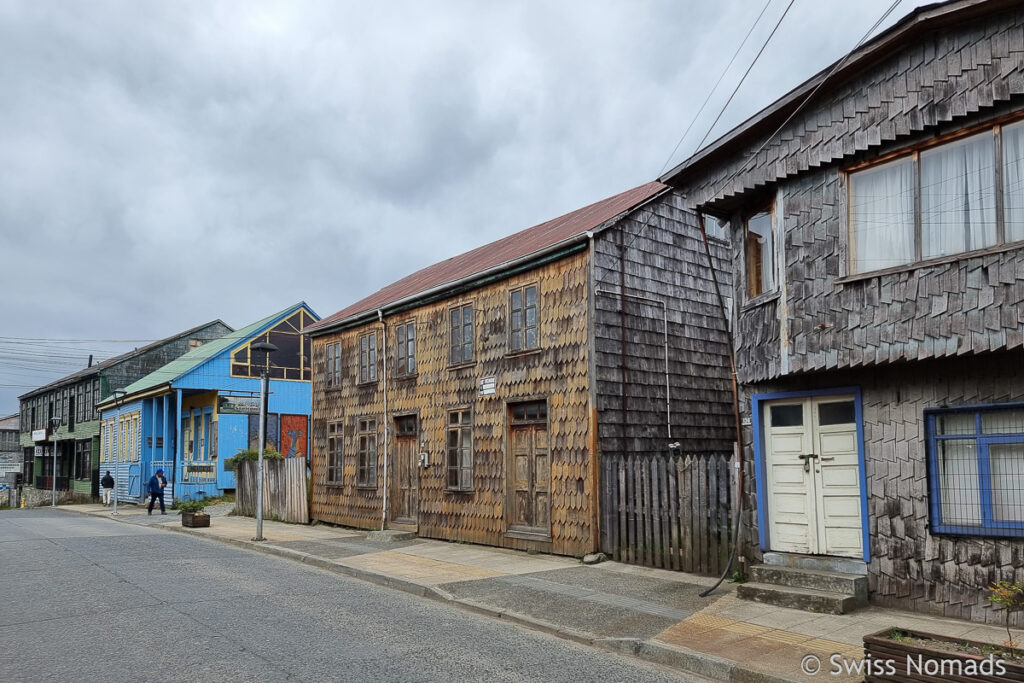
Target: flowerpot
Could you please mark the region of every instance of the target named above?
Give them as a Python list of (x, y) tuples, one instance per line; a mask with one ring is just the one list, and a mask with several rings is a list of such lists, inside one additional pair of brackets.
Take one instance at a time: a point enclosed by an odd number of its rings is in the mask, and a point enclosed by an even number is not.
[[(918, 681), (932, 683), (936, 681), (1024, 681), (1024, 650), (981, 642), (904, 629), (887, 629), (863, 637), (865, 653), (865, 681)], [(898, 639), (891, 638), (894, 631), (901, 634)]]
[(195, 528), (208, 527), (210, 526), (210, 515), (205, 513), (182, 512), (182, 526), (185, 527)]

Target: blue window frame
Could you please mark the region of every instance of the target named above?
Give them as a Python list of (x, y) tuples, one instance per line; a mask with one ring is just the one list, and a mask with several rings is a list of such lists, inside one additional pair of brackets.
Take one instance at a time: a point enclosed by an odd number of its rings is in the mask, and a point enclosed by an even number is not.
[(932, 532), (942, 534), (999, 537), (1024, 537), (1024, 404), (1003, 404), (949, 409), (930, 409), (925, 412), (928, 443), (928, 473)]

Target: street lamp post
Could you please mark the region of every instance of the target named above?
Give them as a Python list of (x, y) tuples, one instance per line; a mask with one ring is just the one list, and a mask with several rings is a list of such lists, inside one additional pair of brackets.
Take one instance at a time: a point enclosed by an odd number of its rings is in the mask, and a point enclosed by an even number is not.
[[(114, 481), (114, 500), (113, 509), (111, 513), (112, 517), (118, 515), (118, 508), (119, 496), (118, 492), (119, 480), (121, 473), (119, 468), (115, 464), (115, 469), (116, 475)], [(127, 393), (124, 389), (116, 389), (112, 391), (115, 401), (115, 405), (119, 418), (121, 405)], [(114, 462), (119, 464), (119, 459)], [(110, 438), (108, 431), (108, 442)], [(116, 421), (115, 426), (116, 429)]]
[(52, 490), (51, 507), (56, 507), (56, 492), (57, 470), (57, 432), (61, 423), (61, 419), (51, 416), (50, 421), (52, 440), (52, 446), (53, 450), (52, 457), (53, 466), (52, 471)]
[(270, 353), (277, 351), (278, 347), (268, 342), (257, 342), (250, 345), (251, 351), (265, 351), (265, 363), (261, 373), (260, 392), (259, 436), (258, 443), (257, 468), (256, 535), (253, 540), (259, 542), (264, 541), (263, 533), (263, 484), (264, 454), (266, 435), (267, 403), (268, 399), (268, 374)]

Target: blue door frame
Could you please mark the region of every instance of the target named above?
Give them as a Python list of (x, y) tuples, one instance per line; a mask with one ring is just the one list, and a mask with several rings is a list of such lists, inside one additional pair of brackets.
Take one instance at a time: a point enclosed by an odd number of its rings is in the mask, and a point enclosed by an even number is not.
[(764, 437), (762, 418), (762, 403), (782, 399), (842, 395), (853, 395), (855, 400), (856, 425), (861, 503), (863, 560), (868, 563), (870, 559), (866, 474), (861, 391), (860, 387), (838, 387), (815, 390), (754, 394), (751, 400), (753, 443), (755, 470), (755, 481), (757, 489), (758, 526), (761, 551), (770, 552), (769, 524), (767, 524), (768, 510)]

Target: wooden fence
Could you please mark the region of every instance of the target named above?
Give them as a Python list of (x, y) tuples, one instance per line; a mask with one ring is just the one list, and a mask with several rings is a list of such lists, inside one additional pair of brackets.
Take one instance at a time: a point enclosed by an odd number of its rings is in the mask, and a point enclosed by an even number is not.
[(606, 455), (602, 457), (602, 550), (617, 561), (709, 575), (719, 575), (726, 567), (732, 547), (735, 517), (734, 503), (737, 473), (733, 454), (682, 455), (680, 456), (642, 455), (638, 456)]
[[(310, 522), (307, 490), (306, 459), (301, 456), (276, 460), (264, 460), (263, 513), (265, 519), (275, 519), (287, 522), (306, 524)], [(257, 465), (256, 461), (245, 461), (240, 463), (236, 471), (236, 502), (235, 507), (237, 514), (254, 517), (256, 513)]]

